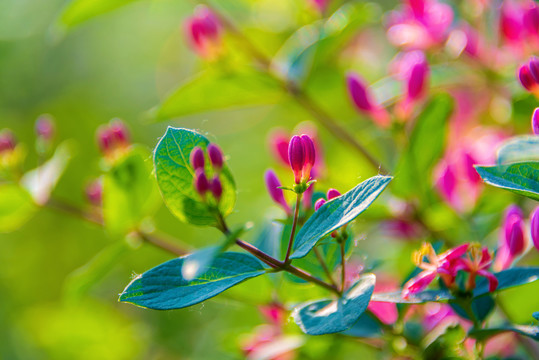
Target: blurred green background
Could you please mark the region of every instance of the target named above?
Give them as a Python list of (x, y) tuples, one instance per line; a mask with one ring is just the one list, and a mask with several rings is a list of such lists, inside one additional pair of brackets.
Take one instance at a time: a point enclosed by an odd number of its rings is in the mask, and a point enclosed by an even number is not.
[[(139, 1), (81, 23), (64, 34), (54, 26), (66, 2), (59, 0), (0, 0), (0, 128), (12, 128), (20, 142), (33, 146), (35, 119), (41, 114), (51, 114), (57, 123), (57, 140), (74, 139), (75, 155), (54, 192), (54, 197), (85, 207), (84, 185), (100, 174), (98, 149), (95, 143), (95, 132), (98, 126), (118, 116), (129, 125), (133, 141), (153, 148), (168, 125), (198, 129), (218, 142), (229, 157), (229, 164), (235, 176), (239, 193), (236, 211), (231, 217), (230, 223), (252, 222), (256, 225), (279, 214), (272, 206), (262, 181), (264, 170), (269, 166), (278, 167), (270, 155), (266, 142), (268, 131), (279, 125), (291, 130), (299, 123), (310, 119), (309, 115), (285, 97), (276, 104), (236, 110), (226, 110), (187, 116), (177, 121), (151, 123), (147, 112), (167, 96), (170, 91), (205, 67), (187, 47), (181, 29), (182, 20), (193, 12), (194, 3), (176, 0)], [(254, 280), (243, 284), (229, 294), (183, 310), (164, 312), (146, 310), (117, 302), (118, 295), (133, 276), (171, 258), (170, 254), (146, 244), (129, 244), (98, 227), (57, 211), (43, 208), (22, 229), (0, 236), (0, 359), (242, 359), (239, 341), (264, 321), (254, 304), (271, 300), (267, 280)], [(372, 52), (354, 60), (352, 50), (333, 60), (342, 67), (323, 67), (309, 79), (309, 86), (317, 90), (314, 96), (331, 105), (345, 125), (368, 147), (393, 167), (397, 156), (387, 137), (367, 122), (360, 122), (345, 93), (343, 74), (347, 67), (369, 67), (368, 78), (373, 81), (384, 75), (387, 63), (395, 51), (388, 46), (380, 25), (382, 6), (394, 6), (393, 1), (365, 5), (366, 23), (378, 23), (369, 32), (369, 44), (379, 43)], [(292, 31), (314, 19), (302, 1), (278, 0), (230, 1), (220, 3), (262, 47), (266, 53), (273, 54)], [(329, 174), (321, 186), (345, 190), (376, 172), (347, 147), (320, 130)], [(309, 338), (300, 358), (329, 359), (369, 358), (369, 350), (358, 343), (337, 336)], [(162, 206), (155, 217), (156, 227), (192, 247), (213, 243), (221, 236), (216, 230), (198, 228), (180, 223)], [(358, 244), (359, 252), (368, 250), (373, 258), (379, 257), (392, 264), (386, 270), (397, 268), (411, 269), (410, 254), (417, 244), (397, 242), (388, 248), (383, 237)], [(538, 310), (535, 296), (539, 288), (536, 284), (504, 293), (503, 297), (511, 297), (511, 310), (519, 322), (529, 321), (529, 314)], [(114, 264), (98, 274), (84, 276), (84, 266), (103, 250), (99, 259), (114, 258)], [(500, 200), (491, 212), (497, 222), (500, 210), (514, 197), (489, 188), (486, 194), (495, 194)], [(294, 286), (299, 298), (313, 294), (313, 289)], [(37, 167), (38, 157), (30, 151), (25, 167)], [(529, 115), (524, 113), (517, 122), (523, 129)], [(496, 234), (488, 234), (491, 246), (497, 241)], [(279, 170), (283, 178), (291, 180), (290, 172)], [(362, 239), (368, 236), (359, 219)], [(86, 288), (84, 281), (92, 283), (92, 275), (99, 280)], [(256, 228), (245, 237), (252, 240), (257, 232)], [(291, 323), (290, 332), (299, 333), (298, 329)], [(367, 128), (369, 136), (361, 136)]]

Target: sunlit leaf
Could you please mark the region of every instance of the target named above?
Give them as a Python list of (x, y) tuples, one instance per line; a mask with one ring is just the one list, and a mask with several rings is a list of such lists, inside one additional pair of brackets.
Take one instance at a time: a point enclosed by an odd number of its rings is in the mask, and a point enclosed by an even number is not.
[(374, 319), (374, 315), (368, 312), (364, 312), (354, 324), (349, 329), (342, 332), (343, 335), (362, 338), (371, 338), (380, 336), (382, 333), (382, 329), (378, 321)]
[(264, 269), (258, 260), (250, 255), (241, 253), (227, 252), (219, 255), (214, 261), (209, 270), (189, 281), (183, 277), (185, 261), (188, 256), (168, 261), (144, 273), (133, 280), (120, 295), (119, 301), (131, 303), (143, 307), (160, 310), (179, 309), (193, 305), (208, 299), (245, 280), (264, 274)]
[(296, 323), (300, 327), (302, 331), (310, 335), (319, 335), (340, 332), (347, 330), (358, 320), (362, 313), (366, 310), (373, 292), (376, 279), (373, 274), (367, 274), (362, 277), (337, 300), (321, 300), (301, 305), (295, 308), (292, 315)]
[[(191, 151), (197, 146), (205, 150), (209, 144), (209, 140), (201, 134), (192, 130), (169, 127), (155, 149), (154, 156), (155, 171), (159, 187), (166, 204), (171, 212), (181, 220), (196, 225), (216, 225), (215, 215), (203, 201), (200, 196), (195, 190), (193, 185), (194, 171), (189, 161)], [(224, 216), (230, 214), (234, 207), (236, 198), (236, 190), (234, 180), (226, 164), (222, 168), (220, 178), (223, 189), (222, 196), (218, 206)], [(211, 165), (207, 164), (208, 172)]]
[(520, 195), (526, 196), (532, 199), (539, 201), (539, 161), (530, 161), (526, 162), (522, 162), (509, 165), (487, 166), (476, 166), (475, 168), (485, 183), (497, 187), (511, 191)]
[(518, 334), (523, 335), (535, 340), (535, 341), (539, 341), (539, 326), (523, 325), (508, 325), (494, 328), (482, 329), (472, 329), (468, 334), (469, 337), (479, 340), (484, 340), (505, 332), (514, 332)]
[(137, 0), (71, 0), (63, 10), (58, 21), (63, 26), (67, 28), (72, 27), (97, 16), (108, 12), (133, 2)]
[(294, 246), (294, 251), (291, 257), (293, 259), (304, 257), (316, 244), (321, 238), (355, 219), (359, 215), (374, 201), (385, 188), (392, 179), (392, 177), (379, 175), (368, 179), (358, 185), (351, 190), (344, 194), (327, 202), (314, 213), (307, 221), (298, 233), (295, 239)]
[(505, 142), (497, 151), (497, 161), (498, 165), (505, 165), (513, 163), (528, 161), (539, 161), (539, 136), (531, 135), (523, 136), (514, 137)]

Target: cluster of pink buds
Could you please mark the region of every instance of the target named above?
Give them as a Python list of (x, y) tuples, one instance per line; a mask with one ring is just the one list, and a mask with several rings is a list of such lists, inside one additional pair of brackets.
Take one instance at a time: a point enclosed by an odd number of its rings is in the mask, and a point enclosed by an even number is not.
[(518, 75), (520, 82), (525, 89), (533, 94), (537, 97), (539, 97), (539, 59), (533, 56), (528, 62), (524, 64), (519, 68)]
[(533, 113), (531, 120), (531, 125), (532, 131), (534, 135), (539, 135), (539, 108), (536, 108)]
[(200, 147), (193, 148), (190, 155), (190, 163), (194, 170), (194, 179), (193, 185), (197, 193), (201, 196), (203, 200), (207, 200), (207, 193), (211, 193), (218, 204), (222, 196), (223, 188), (220, 178), (220, 174), (224, 164), (224, 158), (221, 150), (216, 144), (209, 144), (206, 151), (210, 161), (213, 177), (208, 176), (205, 165), (206, 163), (206, 158), (204, 150)]
[(539, 41), (539, 9), (535, 3), (531, 1), (526, 1), (518, 3), (512, 0), (505, 0), (501, 6), (500, 19), (500, 30), (501, 36), (504, 42), (516, 49), (518, 53), (528, 48), (537, 48)]
[(444, 3), (433, 0), (405, 0), (401, 10), (391, 12), (387, 20), (388, 25), (387, 36), (390, 42), (396, 46), (408, 49), (426, 49), (440, 45), (444, 43), (447, 37), (448, 31), (453, 20), (453, 12), (450, 6)]
[(367, 82), (361, 77), (358, 74), (349, 72), (346, 77), (347, 88), (351, 99), (358, 111), (371, 117), (373, 120), (379, 127), (386, 128), (392, 123), (389, 115), (385, 108), (384, 108), (374, 100), (374, 97), (369, 90)]
[[(332, 188), (328, 190), (326, 195), (327, 201), (323, 198), (318, 199), (316, 202), (314, 207), (315, 211), (317, 211), (328, 201), (340, 196), (342, 194), (337, 190)], [(332, 238), (337, 238), (338, 236), (338, 231), (336, 230), (331, 233)], [(347, 227), (345, 225), (343, 228)]]
[[(314, 142), (308, 135), (303, 134), (300, 136), (296, 135), (291, 138), (288, 149), (288, 156), (290, 167), (293, 169), (295, 184), (306, 184), (311, 178), (311, 171), (315, 163), (315, 158), (316, 156)], [(305, 187), (302, 192), (306, 191)]]
[(396, 110), (399, 119), (405, 120), (409, 117), (413, 109), (413, 105), (423, 98), (429, 81), (429, 67), (425, 55), (422, 51), (416, 50), (398, 54), (392, 64), (394, 74), (397, 79), (403, 81), (404, 87), (404, 97), (398, 105)]
[(90, 204), (94, 205), (95, 206), (101, 206), (102, 202), (103, 188), (102, 178), (98, 178), (88, 183), (85, 189), (85, 193), (86, 197)]
[(9, 153), (14, 150), (17, 144), (14, 134), (9, 130), (5, 129), (0, 132), (0, 156), (4, 156), (2, 155), (5, 154)]
[(120, 153), (124, 153), (130, 144), (129, 135), (128, 131), (124, 123), (118, 119), (112, 119), (109, 124), (103, 125), (100, 126), (97, 131), (97, 143), (102, 153), (107, 157), (112, 158), (116, 157)]
[[(489, 285), (489, 291), (494, 291), (497, 287), (498, 281), (494, 275), (488, 271), (492, 263), (492, 258), (487, 248), (483, 248), (478, 244), (465, 244), (449, 250), (439, 255), (437, 255), (432, 247), (429, 243), (425, 243), (420, 250), (414, 253), (414, 261), (417, 266), (423, 270), (420, 274), (408, 281), (404, 286), (402, 296), (406, 298), (413, 294), (423, 290), (439, 275), (445, 285), (450, 289), (456, 289), (457, 286), (455, 281), (458, 271), (462, 270), (468, 273), (468, 281), (465, 291), (472, 291), (475, 287), (475, 280), (477, 275), (487, 278)], [(428, 262), (423, 261), (424, 257), (428, 258)]]
[(222, 52), (222, 27), (218, 18), (208, 7), (201, 5), (196, 7), (194, 15), (186, 20), (184, 29), (187, 40), (192, 49), (200, 56), (207, 59), (214, 59)]

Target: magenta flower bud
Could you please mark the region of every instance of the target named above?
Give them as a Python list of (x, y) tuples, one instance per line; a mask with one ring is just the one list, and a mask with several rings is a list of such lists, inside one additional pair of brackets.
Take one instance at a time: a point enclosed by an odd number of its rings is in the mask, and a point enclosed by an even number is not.
[(218, 146), (214, 144), (210, 144), (207, 149), (211, 164), (215, 170), (219, 171), (222, 169), (224, 161), (223, 158), (223, 154), (221, 150)]
[(532, 56), (529, 61), (528, 64), (528, 68), (531, 75), (533, 79), (535, 84), (539, 83), (539, 60), (537, 57), (533, 56)]
[(96, 206), (100, 206), (102, 202), (102, 196), (103, 188), (102, 183), (100, 179), (96, 179), (88, 184), (85, 189), (86, 197), (90, 203)]
[(54, 123), (51, 117), (46, 115), (42, 115), (36, 120), (35, 129), (37, 136), (45, 140), (49, 140), (53, 137), (54, 133)]
[(301, 181), (303, 169), (305, 162), (305, 152), (303, 142), (300, 136), (294, 135), (289, 143), (288, 151), (289, 157), (289, 162), (294, 174), (295, 179), (295, 183), (299, 184)]
[(308, 135), (302, 134), (301, 136), (301, 140), (303, 144), (303, 149), (305, 158), (304, 159), (303, 173), (302, 178), (307, 181), (311, 178), (311, 171), (315, 163), (315, 146), (313, 141)]
[(416, 18), (421, 18), (424, 16), (425, 10), (425, 0), (408, 0), (408, 4), (412, 10)]
[(190, 163), (191, 165), (195, 171), (199, 169), (204, 169), (205, 163), (204, 151), (200, 148), (201, 147), (195, 146), (191, 152), (190, 157)]
[(113, 144), (113, 140), (110, 132), (108, 128), (104, 125), (101, 125), (97, 132), (97, 141), (100, 151), (105, 154), (110, 152), (112, 148)]
[(539, 250), (539, 206), (535, 208), (530, 217), (530, 224), (531, 236), (533, 243), (537, 250)]
[(451, 201), (456, 190), (457, 185), (457, 181), (455, 173), (450, 165), (446, 165), (442, 173), (437, 182), (437, 186), (440, 193), (444, 196), (446, 200)]
[(13, 150), (16, 146), (16, 140), (12, 132), (8, 129), (5, 129), (0, 132), (0, 154), (4, 152)]
[(365, 112), (371, 112), (375, 107), (371, 99), (371, 95), (368, 90), (366, 82), (358, 75), (354, 73), (348, 73), (346, 79), (348, 91), (351, 98), (355, 105), (360, 111)]
[(476, 184), (481, 183), (481, 178), (474, 167), (475, 166), (473, 165), (477, 163), (470, 153), (466, 152), (462, 155), (463, 157), (462, 161), (463, 165), (463, 166), (466, 176), (471, 183)]
[(539, 108), (536, 108), (533, 113), (531, 121), (531, 124), (532, 130), (535, 135), (539, 135)]
[(207, 58), (213, 58), (221, 50), (221, 25), (219, 19), (208, 7), (201, 5), (196, 8), (193, 16), (186, 20), (185, 27), (185, 34), (190, 45), (200, 56)]
[(220, 180), (218, 176), (215, 176), (212, 180), (210, 184), (210, 190), (213, 195), (218, 202), (221, 198), (223, 190), (221, 181)]
[(315, 203), (315, 207), (314, 205), (315, 212), (316, 211), (322, 206), (326, 203), (326, 200), (322, 198), (318, 199)]
[(337, 190), (332, 188), (328, 190), (327, 194), (327, 198), (328, 200), (332, 200), (332, 199), (337, 197), (341, 195), (341, 193)]
[(539, 8), (534, 4), (524, 11), (523, 18), (523, 24), (526, 31), (529, 35), (533, 35), (537, 36), (539, 33)]
[(428, 79), (428, 72), (429, 70), (427, 61), (420, 61), (411, 68), (410, 73), (408, 80), (407, 87), (407, 95), (409, 99), (414, 100), (418, 99), (423, 95)]
[(516, 215), (511, 215), (505, 225), (506, 245), (508, 249), (511, 256), (515, 257), (519, 255), (523, 252), (525, 248), (524, 229), (524, 224), (523, 219)]
[(525, 64), (520, 67), (518, 75), (520, 82), (525, 89), (529, 91), (533, 91), (537, 84), (535, 81), (527, 64)]
[(195, 171), (194, 184), (195, 189), (201, 196), (205, 196), (205, 193), (210, 190), (210, 184), (204, 172), (204, 169), (200, 168)]
[(289, 166), (288, 151), (289, 143), (289, 139), (287, 134), (283, 131), (279, 129), (280, 130), (275, 130), (270, 134), (269, 139), (269, 146), (274, 156), (277, 160), (281, 161), (283, 165)]
[(118, 119), (114, 119), (111, 123), (109, 127), (109, 130), (115, 144), (114, 145), (116, 146), (121, 145), (119, 146), (124, 146), (128, 144), (129, 142), (129, 136), (128, 131), (125, 125), (122, 121)]
[(274, 202), (281, 206), (289, 216), (292, 213), (290, 207), (286, 201), (284, 195), (283, 190), (278, 188), (281, 187), (281, 183), (276, 175), (273, 170), (269, 169), (265, 172), (264, 177), (266, 186), (269, 193)]

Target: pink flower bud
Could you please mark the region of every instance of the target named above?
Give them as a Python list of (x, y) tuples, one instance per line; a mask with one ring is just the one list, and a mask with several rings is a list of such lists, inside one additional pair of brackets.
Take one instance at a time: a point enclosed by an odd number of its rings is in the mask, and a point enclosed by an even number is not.
[(534, 91), (537, 85), (536, 81), (532, 75), (528, 65), (524, 63), (519, 69), (519, 71), (518, 76), (521, 83), (524, 88), (529, 91)]
[(341, 193), (335, 189), (332, 188), (328, 190), (327, 194), (327, 198), (328, 200), (332, 200), (332, 199), (337, 197), (341, 195)]
[(35, 129), (37, 136), (45, 140), (49, 140), (53, 137), (54, 133), (54, 123), (51, 117), (46, 115), (42, 115), (36, 120)]
[(408, 4), (412, 10), (413, 13), (416, 18), (421, 18), (424, 16), (425, 10), (425, 0), (407, 0)]
[(12, 132), (8, 129), (5, 129), (0, 132), (0, 154), (4, 152), (10, 151), (14, 149), (16, 146), (16, 140)]
[(110, 126), (109, 125), (109, 130), (114, 141), (116, 146), (120, 145), (121, 146), (128, 145), (129, 141), (129, 136), (128, 131), (125, 125), (122, 121), (118, 119), (114, 119), (113, 121), (112, 119)]
[(511, 215), (505, 225), (505, 231), (506, 237), (505, 239), (507, 247), (511, 256), (515, 257), (523, 253), (525, 248), (524, 229), (524, 224), (522, 218), (516, 215)]
[(470, 153), (466, 152), (465, 152), (461, 155), (463, 156), (462, 163), (463, 168), (466, 175), (466, 176), (471, 183), (476, 184), (481, 183), (481, 180), (482, 181), (480, 176), (477, 172), (474, 167), (474, 163), (475, 165), (477, 163)]
[(437, 187), (440, 192), (444, 197), (447, 201), (451, 202), (455, 193), (457, 184), (457, 180), (454, 172), (451, 166), (448, 163), (444, 168), (440, 177), (437, 182)]
[(212, 58), (216, 56), (221, 49), (221, 25), (219, 20), (215, 14), (205, 6), (201, 5), (196, 8), (193, 16), (186, 20), (185, 27), (185, 33), (191, 47), (201, 56), (207, 58)]
[(529, 61), (528, 64), (529, 71), (533, 79), (536, 84), (539, 83), (539, 60), (537, 57), (533, 56), (532, 56)]
[(298, 185), (301, 181), (303, 169), (305, 162), (305, 152), (303, 142), (300, 136), (294, 135), (289, 143), (288, 151), (289, 157), (289, 162), (292, 169), (294, 173), (295, 181)]
[(303, 149), (305, 157), (304, 162), (302, 178), (307, 181), (311, 178), (311, 171), (315, 163), (315, 146), (313, 141), (308, 135), (302, 134), (301, 136), (301, 140), (303, 144)]
[(358, 75), (354, 73), (348, 73), (346, 79), (348, 91), (351, 98), (355, 105), (360, 111), (365, 112), (371, 112), (375, 106), (374, 107), (373, 102), (371, 99), (371, 95), (368, 90), (366, 82)]
[(224, 160), (223, 159), (223, 154), (221, 150), (218, 146), (214, 144), (210, 144), (207, 149), (211, 164), (215, 170), (219, 171), (222, 169)]
[(531, 121), (532, 130), (535, 135), (539, 135), (539, 108), (536, 108), (533, 113)]
[(530, 217), (530, 223), (531, 237), (534, 245), (539, 251), (539, 206), (535, 208)]
[(326, 200), (322, 198), (318, 199), (315, 203), (315, 207), (314, 205), (315, 212), (316, 211), (322, 206), (326, 203)]
[(195, 189), (199, 194), (200, 195), (204, 197), (206, 193), (206, 192), (210, 190), (210, 184), (204, 172), (204, 169), (200, 168), (195, 171), (194, 184)]
[(100, 179), (96, 179), (88, 184), (85, 189), (86, 197), (90, 203), (96, 206), (100, 206), (102, 202), (102, 197), (103, 187), (102, 183)]
[(523, 15), (523, 24), (526, 31), (529, 35), (533, 36), (537, 36), (539, 33), (539, 8), (533, 4), (527, 9), (526, 9)]
[(273, 170), (269, 169), (265, 172), (264, 177), (266, 186), (269, 193), (274, 202), (281, 206), (285, 212), (289, 215), (291, 214), (291, 210), (288, 204), (285, 199), (283, 190), (278, 188), (281, 187), (281, 183), (276, 175)]
[(191, 152), (190, 157), (190, 163), (191, 165), (195, 171), (199, 169), (204, 169), (205, 163), (204, 151), (200, 148), (201, 147), (195, 146)]
[(523, 18), (521, 10), (513, 3), (505, 1), (502, 6), (500, 14), (500, 29), (502, 37), (508, 42), (512, 43), (517, 42), (520, 40), (523, 33)]
[(101, 125), (97, 132), (97, 139), (98, 145), (102, 153), (109, 155), (113, 154), (116, 150), (128, 147), (129, 143), (129, 137), (128, 132), (126, 127), (122, 121), (118, 119), (114, 119), (107, 125)]
[(102, 153), (109, 153), (111, 150), (113, 141), (110, 133), (107, 127), (103, 125), (98, 129), (97, 134), (97, 139), (98, 145)]
[(274, 130), (269, 137), (269, 143), (270, 149), (277, 160), (281, 161), (284, 165), (289, 166), (288, 151), (289, 144), (289, 140), (288, 136), (284, 131), (280, 130)]
[(223, 190), (222, 185), (222, 184), (218, 176), (215, 176), (212, 180), (210, 184), (210, 190), (217, 201), (219, 201), (221, 198)]
[(412, 100), (416, 100), (420, 98), (423, 94), (428, 80), (428, 73), (429, 69), (426, 61), (420, 61), (414, 65), (411, 69), (407, 84), (407, 95), (408, 99)]

